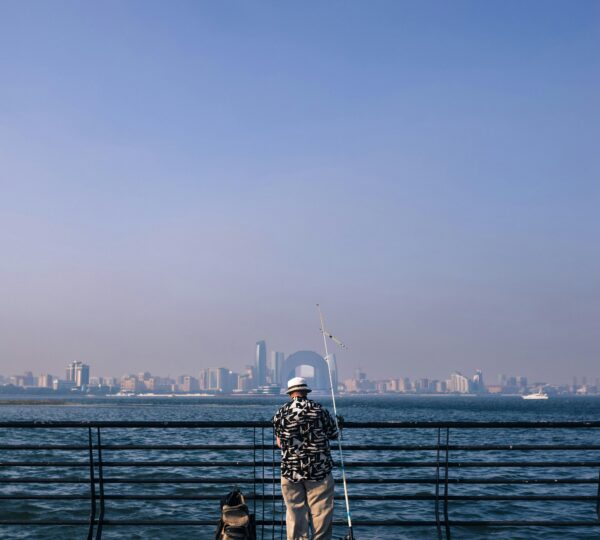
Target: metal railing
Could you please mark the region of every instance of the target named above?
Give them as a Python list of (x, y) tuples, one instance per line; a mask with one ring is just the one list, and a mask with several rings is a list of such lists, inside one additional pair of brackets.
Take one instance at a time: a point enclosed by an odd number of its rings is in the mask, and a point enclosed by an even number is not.
[[(119, 527), (199, 527), (212, 532), (218, 522), (220, 498), (233, 487), (242, 486), (256, 519), (259, 538), (275, 538), (284, 534), (284, 511), (279, 486), (279, 458), (271, 425), (265, 422), (0, 422), (0, 529), (11, 526), (78, 527), (87, 532), (80, 537), (101, 539), (104, 529)], [(516, 527), (595, 528), (600, 534), (600, 422), (345, 422), (344, 435), (349, 488), (356, 528), (419, 528), (433, 530), (439, 539), (452, 537), (453, 531), (465, 528)], [(498, 503), (511, 503), (511, 509), (493, 507)], [(334, 523), (342, 528), (344, 523), (341, 514)], [(567, 505), (579, 505), (576, 511), (566, 510)], [(474, 513), (492, 518), (472, 519)]]

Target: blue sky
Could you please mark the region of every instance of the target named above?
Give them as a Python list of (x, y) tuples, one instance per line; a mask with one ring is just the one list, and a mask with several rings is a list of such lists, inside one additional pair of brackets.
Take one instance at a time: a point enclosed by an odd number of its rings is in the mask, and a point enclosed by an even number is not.
[(61, 373), (66, 362), (77, 359), (90, 362), (96, 375), (149, 369), (161, 374), (196, 373), (201, 366), (226, 365), (238, 369), (252, 360), (255, 340), (266, 339), (269, 348), (289, 352), (320, 347), (314, 303), (321, 302), (332, 326), (352, 347), (338, 358), (344, 375), (361, 365), (373, 376), (446, 376), (451, 370), (517, 373), (550, 380), (567, 380), (572, 375), (600, 377), (600, 258), (599, 247), (600, 5), (596, 2), (151, 2), (12, 2), (0, 5), (0, 372), (10, 374), (26, 368)]

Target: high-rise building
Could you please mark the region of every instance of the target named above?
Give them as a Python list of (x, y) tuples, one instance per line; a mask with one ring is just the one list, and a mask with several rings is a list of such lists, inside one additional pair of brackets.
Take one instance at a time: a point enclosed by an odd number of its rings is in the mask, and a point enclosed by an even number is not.
[(38, 376), (38, 387), (43, 388), (52, 388), (53, 383), (53, 379), (52, 375), (46, 374), (42, 374)]
[(376, 384), (368, 379), (366, 373), (362, 372), (358, 369), (355, 373), (355, 377), (351, 379), (345, 379), (344, 384), (346, 391), (350, 393), (355, 392), (371, 392), (376, 390)]
[(75, 372), (74, 374), (75, 366), (75, 362), (68, 364), (67, 369), (66, 367), (65, 381), (70, 382), (74, 382), (75, 378)]
[(423, 378), (419, 379), (414, 380), (414, 388), (416, 392), (424, 393), (428, 392), (429, 388), (429, 379), (427, 378)]
[(485, 387), (484, 382), (483, 375), (481, 370), (477, 370), (472, 380), (472, 391), (476, 393), (484, 393), (485, 391)]
[(234, 374), (227, 369), (222, 367), (220, 368), (208, 368), (201, 371), (199, 379), (199, 388), (202, 390), (206, 390), (212, 392), (230, 393), (233, 389), (232, 380)]
[(429, 392), (433, 393), (437, 392), (437, 385), (439, 381), (434, 379), (433, 380), (429, 380), (429, 384), (428, 389)]
[(258, 387), (262, 386), (267, 384), (267, 357), (266, 342), (263, 340), (256, 342), (256, 354), (255, 361), (257, 377), (257, 381), (256, 382)]
[(89, 365), (82, 364), (76, 368), (75, 382), (76, 386), (80, 387), (84, 386), (89, 385)]
[(101, 377), (99, 381), (100, 385), (112, 387), (115, 387), (119, 385), (118, 379), (114, 377)]
[[(143, 387), (144, 391), (161, 393), (172, 390), (171, 386), (175, 383), (170, 379), (157, 376), (152, 376), (150, 373), (146, 372), (144, 373), (139, 373), (137, 378), (139, 382)], [(145, 378), (141, 379), (142, 374)]]
[(34, 377), (32, 372), (28, 371), (23, 374), (24, 375), (19, 375), (11, 376), (10, 379), (11, 384), (21, 387), (27, 387), (34, 386), (34, 381), (35, 383)]
[(408, 392), (412, 391), (412, 384), (410, 379), (406, 377), (405, 377), (398, 380), (398, 390), (401, 392)]
[(66, 373), (66, 381), (74, 383), (75, 386), (80, 387), (84, 386), (89, 385), (89, 365), (83, 363), (79, 361), (74, 361), (67, 366)]
[(144, 391), (145, 389), (143, 382), (138, 379), (135, 375), (125, 375), (121, 378), (120, 385), (121, 392), (130, 393), (139, 393)]
[(471, 381), (467, 377), (463, 375), (459, 372), (453, 372), (451, 375), (449, 388), (447, 389), (451, 392), (460, 393), (469, 393), (471, 389)]
[(283, 378), (282, 370), (285, 358), (284, 352), (271, 351), (271, 363), (270, 370), (271, 374), (269, 382), (273, 384), (278, 384), (283, 385), (286, 381), (282, 382), (282, 376)]
[(181, 386), (182, 391), (187, 393), (196, 392), (199, 390), (198, 380), (194, 377), (190, 376), (183, 376), (183, 382)]
[(388, 392), (398, 392), (399, 390), (399, 379), (390, 379), (385, 381), (385, 391)]
[(202, 369), (199, 374), (198, 381), (200, 391), (201, 390), (207, 390), (208, 388), (208, 369)]
[(224, 368), (209, 368), (208, 373), (208, 390), (220, 391), (222, 387), (222, 383), (225, 370)]
[(237, 381), (236, 390), (239, 392), (248, 392), (252, 387), (252, 376), (247, 373), (242, 374), (238, 374)]

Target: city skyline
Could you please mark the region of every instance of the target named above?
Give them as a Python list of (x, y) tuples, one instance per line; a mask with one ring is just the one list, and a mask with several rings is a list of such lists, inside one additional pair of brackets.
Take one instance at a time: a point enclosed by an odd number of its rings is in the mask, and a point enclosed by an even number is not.
[[(226, 388), (225, 392), (257, 390), (261, 388), (273, 390), (274, 385), (284, 390), (288, 378), (299, 375), (307, 377), (312, 387), (322, 390), (329, 388), (328, 380), (321, 375), (322, 382), (318, 383), (318, 373), (310, 366), (312, 373), (308, 374), (303, 371), (312, 360), (323, 361), (323, 356), (313, 351), (297, 351), (287, 356), (281, 351), (271, 351), (270, 360), (263, 367), (260, 349), (267, 350), (265, 340), (256, 342), (257, 348), (254, 364), (246, 364), (240, 374), (225, 366), (199, 367), (196, 373), (183, 373), (175, 375), (161, 373), (153, 374), (145, 370), (134, 373), (129, 371), (117, 376), (91, 372), (91, 366), (76, 360), (66, 365), (66, 376), (62, 379), (47, 372), (36, 374), (28, 370), (18, 374), (7, 375), (0, 373), (0, 386), (10, 384), (14, 386), (51, 388), (65, 390), (75, 387), (100, 385), (102, 381), (112, 381), (110, 386), (119, 386), (133, 392), (156, 390), (153, 386), (144, 387), (142, 383), (147, 380), (156, 381), (162, 392), (166, 390), (165, 384), (172, 384), (178, 387), (178, 391), (188, 392)], [(569, 381), (555, 381), (542, 377), (530, 377), (520, 374), (497, 373), (496, 381), (483, 380), (483, 371), (477, 369), (471, 379), (459, 370), (452, 370), (448, 377), (404, 375), (395, 374), (390, 377), (368, 378), (366, 373), (358, 367), (347, 379), (337, 373), (337, 361), (333, 354), (333, 380), (347, 388), (349, 379), (354, 381), (355, 392), (360, 386), (358, 381), (363, 380), (373, 385), (394, 381), (395, 391), (405, 384), (415, 384), (437, 393), (446, 392), (446, 386), (463, 389), (459, 393), (469, 392), (474, 388), (497, 388), (489, 392), (500, 392), (500, 388), (527, 388), (531, 385), (585, 387), (590, 386), (600, 393), (600, 376), (572, 375)], [(283, 372), (283, 364), (299, 355), (309, 362), (296, 362), (296, 373), (291, 372), (286, 376)], [(444, 389), (440, 390), (439, 383), (443, 384)]]
[[(77, 361), (68, 365), (64, 379), (47, 374), (35, 375), (29, 371), (8, 377), (0, 376), (0, 394), (9, 395), (20, 392), (49, 395), (49, 393), (78, 395), (87, 394), (102, 396), (119, 395), (128, 396), (188, 394), (195, 395), (282, 395), (288, 384), (278, 373), (277, 363), (267, 365), (264, 380), (260, 374), (260, 362), (258, 357), (254, 365), (247, 365), (244, 373), (236, 373), (226, 367), (212, 367), (201, 369), (197, 377), (187, 374), (181, 374), (174, 378), (153, 374), (148, 371), (116, 377), (90, 376), (90, 366)], [(418, 394), (525, 395), (532, 392), (548, 392), (553, 395), (600, 395), (600, 377), (590, 380), (585, 376), (579, 378), (573, 377), (571, 382), (553, 383), (540, 379), (530, 380), (525, 376), (499, 374), (496, 381), (489, 382), (480, 369), (470, 376), (454, 370), (445, 378), (413, 378), (405, 376), (382, 379), (372, 379), (363, 371), (357, 369), (353, 376), (342, 381), (333, 376), (336, 393), (349, 394)], [(329, 393), (330, 387), (326, 381), (319, 383), (319, 376), (315, 369), (311, 374), (296, 371), (287, 376), (301, 375), (306, 377), (309, 387), (318, 392)], [(324, 359), (312, 351), (298, 351), (290, 355), (290, 359), (300, 354), (317, 356), (322, 363)]]
[(321, 350), (316, 303), (323, 305), (327, 326), (350, 347), (338, 360), (345, 375), (367, 363), (375, 377), (400, 371), (428, 377), (451, 369), (540, 373), (557, 381), (593, 373), (600, 361), (600, 181), (600, 133), (599, 2), (544, 2), (322, 2), (309, 7), (295, 3), (145, 2), (104, 3), (0, 2), (0, 162), (0, 373), (25, 365), (37, 372), (57, 371), (64, 363), (79, 359), (106, 373), (130, 370), (193, 372), (198, 363), (226, 365), (238, 370), (253, 359), (253, 343), (262, 335), (276, 351)]
[[(196, 377), (199, 372), (209, 369), (225, 368), (234, 372), (244, 372), (251, 364), (256, 370), (256, 378), (258, 386), (267, 385), (267, 373), (273, 372), (277, 380), (281, 380), (281, 376), (286, 377), (278, 372), (284, 361), (295, 353), (287, 353), (267, 347), (267, 340), (262, 339), (255, 342), (254, 356), (249, 352), (248, 357), (232, 364), (207, 361), (195, 363), (195, 368), (179, 370), (175, 367), (178, 363), (168, 362), (172, 369), (168, 370), (152, 369), (138, 362), (136, 368), (134, 363), (128, 369), (121, 364), (121, 371), (113, 373), (102, 371), (102, 363), (97, 364), (89, 360), (85, 363), (81, 360), (70, 361), (61, 366), (56, 364), (53, 369), (46, 367), (38, 370), (40, 376), (48, 376), (54, 373), (58, 375), (66, 369), (67, 374), (63, 381), (76, 381), (75, 367), (83, 364), (89, 372), (89, 365), (94, 364), (96, 377), (117, 379), (136, 373), (152, 372), (164, 378), (186, 375)], [(549, 384), (563, 384), (574, 379), (595, 381), (600, 375), (600, 370), (596, 367), (586, 372), (570, 372), (564, 378), (542, 377), (540, 373), (534, 373), (527, 370), (514, 371), (516, 378), (522, 377), (533, 380), (543, 380)], [(363, 367), (370, 364), (368, 357), (352, 367), (344, 363), (345, 351), (333, 353), (337, 371), (342, 379), (349, 377), (353, 374), (362, 371)], [(418, 370), (402, 375), (415, 379), (429, 379), (436, 380), (439, 375), (439, 370), (426, 373)], [(398, 368), (391, 368), (385, 373), (375, 371), (375, 380), (382, 380), (398, 377)], [(512, 370), (506, 368), (509, 364), (494, 366), (498, 377)], [(482, 371), (479, 367), (473, 369), (461, 367), (449, 367), (450, 371), (461, 373), (465, 371)], [(0, 376), (8, 377), (23, 375), (18, 373), (0, 371)], [(394, 366), (403, 366), (400, 359)], [(311, 350), (305, 347), (296, 352)], [(26, 371), (34, 372), (33, 368), (29, 367)], [(323, 353), (314, 351), (321, 358)], [(338, 361), (341, 355), (342, 361)]]

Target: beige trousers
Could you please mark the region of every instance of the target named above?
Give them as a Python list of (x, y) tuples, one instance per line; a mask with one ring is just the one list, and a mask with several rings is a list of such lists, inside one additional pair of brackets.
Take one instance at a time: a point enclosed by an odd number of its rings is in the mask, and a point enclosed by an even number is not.
[(287, 540), (309, 540), (309, 523), (312, 522), (313, 540), (331, 540), (332, 536), (334, 495), (334, 481), (331, 472), (325, 479), (316, 481), (308, 480), (293, 482), (285, 478), (281, 477), (281, 488), (287, 511), (286, 518)]

